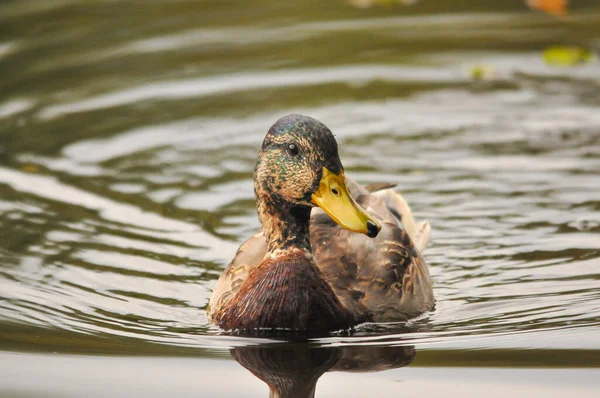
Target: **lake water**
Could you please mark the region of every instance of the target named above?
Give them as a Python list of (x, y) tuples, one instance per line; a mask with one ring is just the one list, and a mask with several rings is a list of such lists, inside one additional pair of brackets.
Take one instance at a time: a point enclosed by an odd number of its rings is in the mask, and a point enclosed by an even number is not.
[[(546, 65), (541, 54), (552, 45), (600, 47), (600, 5), (595, 1), (572, 1), (570, 14), (560, 19), (528, 9), (521, 1), (425, 1), (364, 9), (343, 1), (183, 1), (22, 0), (0, 3), (0, 397), (184, 396), (269, 396), (265, 380), (284, 397), (310, 396), (318, 379), (316, 397), (386, 396), (595, 396), (600, 388), (600, 69), (599, 60), (568, 67)], [(395, 182), (418, 218), (432, 223), (432, 245), (424, 252), (435, 283), (436, 309), (406, 324), (360, 326), (353, 336), (330, 336), (306, 344), (226, 336), (208, 324), (204, 309), (218, 276), (244, 240), (258, 229), (251, 177), (259, 145), (272, 122), (293, 111), (323, 120), (336, 135), (347, 174), (362, 183)]]

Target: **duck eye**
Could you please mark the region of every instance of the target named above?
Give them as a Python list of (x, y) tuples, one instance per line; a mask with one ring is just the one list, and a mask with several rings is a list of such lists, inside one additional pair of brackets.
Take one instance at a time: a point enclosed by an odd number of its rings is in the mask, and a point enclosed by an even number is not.
[(287, 148), (287, 151), (289, 155), (293, 156), (297, 156), (299, 152), (299, 150), (296, 144), (289, 144)]

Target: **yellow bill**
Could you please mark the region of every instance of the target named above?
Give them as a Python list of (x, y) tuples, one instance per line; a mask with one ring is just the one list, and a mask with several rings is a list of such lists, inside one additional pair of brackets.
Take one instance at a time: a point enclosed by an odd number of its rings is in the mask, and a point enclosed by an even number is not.
[(351, 197), (346, 186), (345, 179), (343, 171), (337, 175), (324, 167), (322, 176), (319, 187), (316, 192), (312, 195), (312, 202), (323, 210), (338, 224), (342, 227), (351, 231), (362, 233), (372, 238), (376, 237), (381, 228), (378, 222), (374, 219)]

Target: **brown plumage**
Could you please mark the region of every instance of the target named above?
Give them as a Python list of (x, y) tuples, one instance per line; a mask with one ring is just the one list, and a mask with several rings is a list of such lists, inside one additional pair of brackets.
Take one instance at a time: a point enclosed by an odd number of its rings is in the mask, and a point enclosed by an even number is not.
[[(304, 116), (290, 115), (279, 120), (269, 131), (261, 149), (255, 173), (255, 188), (259, 216), (263, 229), (244, 243), (217, 282), (207, 310), (209, 319), (223, 328), (240, 330), (283, 329), (324, 332), (346, 328), (364, 321), (393, 321), (406, 320), (432, 308), (434, 299), (427, 265), (420, 253), (429, 242), (429, 224), (425, 222), (417, 226), (405, 201), (385, 184), (370, 186), (372, 193), (346, 177), (346, 182), (354, 200), (382, 227), (375, 239), (362, 234), (343, 229), (327, 214), (315, 206), (314, 194), (325, 178), (324, 169), (343, 178), (343, 169), (337, 153), (337, 145), (330, 131), (320, 122)], [(289, 150), (291, 143), (296, 144), (299, 154)]]
[(280, 259), (266, 258), (250, 274), (230, 303), (229, 308), (220, 319), (220, 326), (227, 329), (258, 330), (276, 325), (277, 328), (289, 330), (337, 330), (349, 328), (356, 322), (354, 315), (343, 306), (318, 268), (314, 266), (311, 254), (301, 249), (291, 249)]

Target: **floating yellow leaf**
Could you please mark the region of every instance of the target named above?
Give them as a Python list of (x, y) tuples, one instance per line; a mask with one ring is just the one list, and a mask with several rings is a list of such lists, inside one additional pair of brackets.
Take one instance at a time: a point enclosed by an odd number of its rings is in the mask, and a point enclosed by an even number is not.
[(493, 80), (497, 78), (497, 74), (496, 70), (493, 66), (487, 65), (475, 65), (470, 68), (469, 72), (471, 80), (478, 81), (484, 81)]
[(540, 10), (553, 15), (560, 16), (564, 16), (567, 10), (568, 6), (568, 0), (526, 0), (526, 3), (530, 8)]
[(594, 59), (593, 53), (589, 50), (580, 47), (572, 46), (554, 46), (546, 49), (543, 53), (543, 59), (546, 64), (553, 66), (560, 66), (565, 67), (577, 65), (590, 62)]

